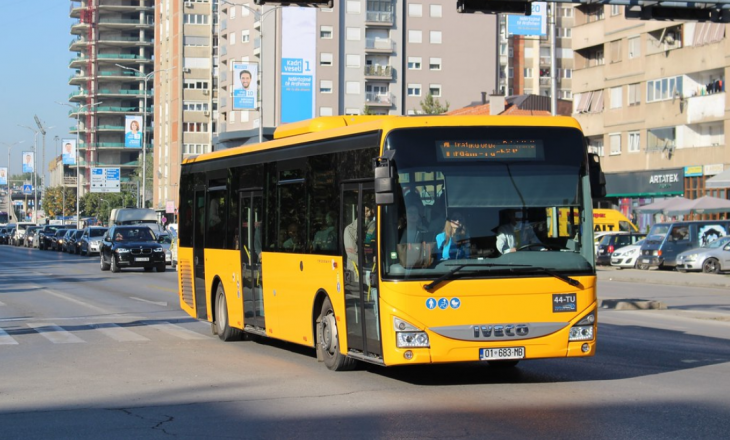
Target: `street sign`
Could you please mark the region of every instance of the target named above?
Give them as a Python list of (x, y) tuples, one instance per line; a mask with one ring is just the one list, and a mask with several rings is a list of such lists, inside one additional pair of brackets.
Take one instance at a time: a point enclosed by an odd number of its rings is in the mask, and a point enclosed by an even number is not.
[(33, 193), (33, 186), (30, 184), (24, 184), (23, 187), (23, 194), (25, 194), (29, 195)]
[(90, 192), (95, 193), (116, 193), (120, 192), (120, 168), (102, 167), (91, 167), (90, 186)]

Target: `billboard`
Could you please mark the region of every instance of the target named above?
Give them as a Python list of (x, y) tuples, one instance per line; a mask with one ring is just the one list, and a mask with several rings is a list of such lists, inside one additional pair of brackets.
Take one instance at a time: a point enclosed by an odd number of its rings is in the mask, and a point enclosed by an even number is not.
[(8, 181), (7, 172), (7, 168), (5, 167), (0, 167), (0, 185), (6, 185), (8, 184), (7, 179)]
[(508, 35), (540, 36), (544, 38), (547, 34), (547, 2), (533, 2), (531, 5), (532, 11), (530, 16), (520, 15), (508, 15), (508, 20), (507, 29)]
[(281, 123), (295, 122), (313, 118), (315, 113), (315, 97), (314, 93), (317, 39), (316, 38), (316, 8), (283, 8), (282, 15), (282, 49), (281, 72)]
[(258, 96), (257, 84), (258, 74), (258, 64), (244, 63), (240, 64), (233, 64), (233, 110), (255, 110)]
[(62, 142), (63, 146), (62, 155), (62, 163), (65, 165), (76, 165), (76, 139), (63, 139)]
[(127, 115), (125, 118), (125, 148), (142, 148), (142, 116), (131, 115)]
[(25, 151), (22, 155), (22, 173), (34, 173), (34, 152)]

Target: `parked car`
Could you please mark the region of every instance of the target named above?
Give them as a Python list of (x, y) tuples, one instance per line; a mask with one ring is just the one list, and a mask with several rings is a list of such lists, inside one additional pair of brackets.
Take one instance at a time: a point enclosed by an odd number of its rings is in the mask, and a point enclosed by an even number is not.
[(642, 247), (642, 256), (637, 267), (641, 269), (646, 269), (654, 267), (673, 269), (676, 264), (676, 257), (681, 253), (707, 244), (716, 239), (727, 235), (730, 230), (730, 220), (704, 220), (700, 221), (678, 221), (662, 223), (658, 223), (652, 226)]
[(38, 231), (41, 227), (39, 226), (31, 226), (26, 229), (23, 246), (28, 247), (33, 247), (33, 243), (36, 235)]
[(62, 225), (46, 225), (41, 228), (37, 233), (38, 237), (38, 248), (41, 250), (51, 249), (53, 247), (51, 245), (55, 236), (56, 231), (67, 228)]
[(150, 228), (144, 225), (112, 226), (103, 236), (100, 253), (100, 267), (102, 271), (110, 270), (118, 273), (122, 268), (135, 267), (143, 267), (145, 271), (151, 271), (156, 268), (158, 272), (164, 272), (166, 268), (165, 253), (162, 245), (157, 242), (157, 238)]
[(625, 232), (617, 232), (605, 235), (604, 235), (599, 243), (596, 253), (596, 264), (603, 265), (611, 265), (611, 255), (616, 249), (633, 244), (645, 238), (645, 234), (636, 234)]
[(64, 251), (73, 254), (80, 254), (80, 244), (79, 240), (83, 233), (83, 230), (75, 229), (71, 229), (66, 235), (64, 239)]
[(641, 254), (641, 246), (645, 239), (642, 239), (634, 244), (622, 247), (613, 251), (611, 258), (611, 266), (617, 267), (618, 269), (627, 268), (635, 268), (638, 258)]
[(0, 244), (8, 244), (8, 240), (10, 229), (11, 228), (0, 228)]
[(80, 251), (81, 255), (89, 256), (93, 253), (99, 253), (102, 238), (104, 234), (109, 228), (104, 227), (86, 227), (79, 241), (80, 245)]
[(701, 271), (705, 273), (717, 273), (730, 270), (730, 235), (716, 239), (703, 247), (696, 248), (680, 253), (677, 257), (677, 262), (676, 267), (679, 272), (693, 271)]
[(51, 240), (49, 248), (56, 251), (61, 251), (63, 248), (64, 237), (66, 233), (67, 233), (69, 229), (58, 229), (54, 234)]
[(165, 259), (166, 265), (172, 265), (172, 256), (170, 247), (172, 243), (172, 238), (170, 234), (166, 232), (162, 232), (157, 235), (157, 242), (161, 244), (165, 252)]

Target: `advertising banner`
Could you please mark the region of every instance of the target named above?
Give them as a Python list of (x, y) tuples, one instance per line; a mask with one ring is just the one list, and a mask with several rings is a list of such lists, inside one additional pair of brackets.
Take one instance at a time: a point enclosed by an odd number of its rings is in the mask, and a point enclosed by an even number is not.
[(130, 115), (125, 115), (125, 148), (142, 148), (142, 116)]
[(63, 139), (62, 142), (63, 146), (62, 155), (62, 163), (65, 165), (76, 165), (76, 139)]
[(26, 151), (22, 155), (22, 173), (34, 173), (34, 153)]
[(282, 15), (281, 110), (281, 123), (288, 123), (311, 119), (315, 113), (315, 100), (314, 96), (316, 49), (316, 8), (283, 8)]
[(233, 64), (233, 110), (255, 110), (258, 96), (257, 82), (258, 72), (258, 64), (244, 63), (240, 64)]
[(546, 22), (547, 14), (547, 2), (533, 2), (531, 5), (532, 11), (530, 16), (518, 15), (508, 15), (507, 31), (509, 35), (539, 36), (544, 38), (547, 34), (547, 26)]
[(7, 174), (7, 168), (5, 167), (0, 167), (0, 185), (7, 185), (7, 179), (8, 181)]

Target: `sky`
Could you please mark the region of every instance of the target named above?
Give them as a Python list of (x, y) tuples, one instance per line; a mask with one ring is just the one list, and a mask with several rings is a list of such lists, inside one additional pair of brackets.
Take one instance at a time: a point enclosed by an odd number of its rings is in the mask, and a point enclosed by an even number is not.
[(60, 140), (57, 147), (53, 137), (74, 138), (69, 132), (70, 128), (76, 125), (76, 121), (68, 117), (69, 107), (55, 102), (69, 103), (68, 96), (76, 88), (68, 85), (68, 79), (75, 72), (67, 66), (76, 53), (69, 51), (69, 45), (73, 37), (70, 32), (71, 24), (75, 21), (68, 16), (72, 2), (68, 0), (36, 0), (30, 1), (0, 0), (0, 4), (5, 5), (6, 19), (0, 29), (0, 51), (3, 61), (0, 71), (0, 104), (0, 168), (8, 165), (7, 143), (24, 142), (11, 148), (11, 175), (20, 174), (23, 151), (33, 151), (34, 132), (18, 125), (25, 125), (37, 130), (34, 115), (38, 116), (46, 128), (45, 145), (45, 166), (41, 165), (43, 153), (43, 135), (37, 135), (37, 169), (47, 170), (47, 165), (60, 150)]

